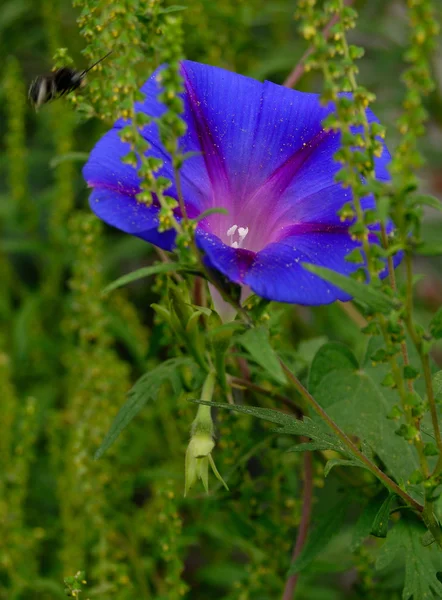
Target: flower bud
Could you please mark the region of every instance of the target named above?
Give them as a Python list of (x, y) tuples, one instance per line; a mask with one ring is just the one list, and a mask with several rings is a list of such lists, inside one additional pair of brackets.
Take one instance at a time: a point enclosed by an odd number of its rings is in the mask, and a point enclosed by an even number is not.
[[(227, 485), (222, 478), (218, 471), (212, 458), (211, 453), (215, 445), (213, 437), (214, 429), (211, 413), (211, 407), (206, 405), (200, 405), (195, 419), (192, 426), (191, 438), (186, 452), (185, 465), (185, 496), (198, 479), (201, 479), (206, 493), (208, 493), (208, 483), (209, 463), (215, 475), (228, 490)], [(215, 375), (212, 371), (207, 377), (202, 390), (201, 399), (205, 401), (211, 401), (215, 383)]]
[(198, 479), (201, 479), (207, 494), (208, 492), (208, 471), (209, 461), (208, 457), (215, 445), (212, 436), (208, 434), (197, 434), (191, 438), (186, 452), (185, 467), (185, 496)]

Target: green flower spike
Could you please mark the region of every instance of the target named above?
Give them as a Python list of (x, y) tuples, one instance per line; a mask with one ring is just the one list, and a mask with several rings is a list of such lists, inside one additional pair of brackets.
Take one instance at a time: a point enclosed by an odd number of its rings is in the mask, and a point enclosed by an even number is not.
[[(198, 479), (200, 478), (207, 494), (209, 490), (208, 482), (209, 470), (209, 464), (217, 479), (222, 483), (227, 490), (229, 489), (216, 467), (213, 459), (211, 453), (215, 445), (214, 438), (214, 429), (210, 406), (199, 405), (196, 417), (192, 425), (191, 434), (191, 438), (186, 452), (185, 465), (185, 497)], [(215, 372), (210, 372), (207, 377), (202, 390), (201, 399), (204, 401), (211, 401), (215, 383)]]

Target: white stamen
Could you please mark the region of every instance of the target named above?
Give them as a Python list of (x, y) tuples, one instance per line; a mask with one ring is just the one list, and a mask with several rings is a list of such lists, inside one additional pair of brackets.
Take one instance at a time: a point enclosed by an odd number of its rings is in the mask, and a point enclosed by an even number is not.
[[(248, 227), (239, 227), (236, 225), (232, 225), (227, 231), (227, 235), (230, 239), (230, 244), (232, 248), (242, 248), (243, 242), (247, 235), (248, 235), (249, 229)], [(234, 236), (237, 232), (240, 241), (233, 241)]]
[(238, 234), (240, 238), (240, 243), (244, 240), (247, 235), (249, 231), (248, 227), (244, 228), (240, 227), (238, 229)]

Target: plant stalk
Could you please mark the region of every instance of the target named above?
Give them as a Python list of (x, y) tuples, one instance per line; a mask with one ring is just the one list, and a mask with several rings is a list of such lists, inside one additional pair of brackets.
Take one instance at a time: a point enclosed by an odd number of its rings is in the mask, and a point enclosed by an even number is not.
[[(306, 451), (304, 454), (304, 475), (303, 498), (301, 520), (299, 525), (297, 538), (294, 547), (292, 555), (292, 563), (298, 557), (302, 550), (306, 541), (309, 529), (312, 509), (313, 491), (313, 458), (311, 452)], [(293, 600), (299, 576), (299, 572), (288, 577), (283, 593), (282, 600)]]
[(403, 499), (408, 505), (421, 514), (424, 507), (403, 490), (378, 467), (364, 455), (318, 403), (281, 359), (278, 359), (289, 380), (293, 386), (301, 395), (310, 407), (326, 422), (352, 454), (361, 462), (379, 479), (381, 480), (388, 489)]

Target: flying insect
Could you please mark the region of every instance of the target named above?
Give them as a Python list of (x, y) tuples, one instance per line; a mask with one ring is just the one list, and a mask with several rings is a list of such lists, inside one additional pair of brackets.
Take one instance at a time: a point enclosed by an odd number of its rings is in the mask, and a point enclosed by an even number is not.
[(49, 74), (37, 76), (30, 85), (28, 93), (28, 97), (30, 102), (34, 107), (36, 111), (44, 104), (66, 95), (79, 88), (83, 87), (86, 83), (86, 74), (97, 65), (108, 57), (113, 52), (111, 51), (104, 56), (88, 68), (82, 71), (78, 71), (69, 67), (62, 67)]

